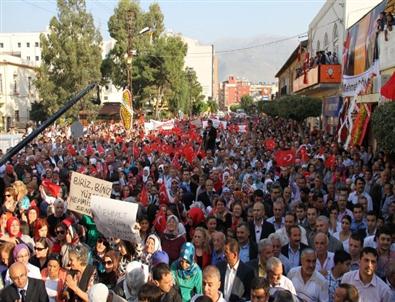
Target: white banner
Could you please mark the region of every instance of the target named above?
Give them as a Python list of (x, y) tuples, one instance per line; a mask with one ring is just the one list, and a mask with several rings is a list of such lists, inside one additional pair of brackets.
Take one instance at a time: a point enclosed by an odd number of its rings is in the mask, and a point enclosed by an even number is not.
[(379, 77), (380, 75), (380, 67), (379, 60), (376, 60), (370, 68), (363, 73), (355, 76), (351, 76), (343, 75), (342, 84), (342, 96), (345, 97), (352, 97), (356, 96), (359, 92), (359, 87), (361, 84), (364, 88), (368, 86), (368, 80), (373, 81), (372, 77), (376, 76)]
[(132, 242), (136, 242), (139, 238), (139, 230), (135, 228), (137, 211), (138, 211), (138, 204), (134, 203), (97, 196), (92, 196), (91, 203), (92, 214), (98, 231), (106, 237), (113, 237)]
[(79, 213), (84, 214), (91, 216), (91, 200), (94, 195), (109, 197), (111, 196), (112, 188), (112, 183), (110, 182), (75, 172), (72, 172), (71, 180), (70, 185), (70, 192), (69, 197), (68, 210), (74, 211)]

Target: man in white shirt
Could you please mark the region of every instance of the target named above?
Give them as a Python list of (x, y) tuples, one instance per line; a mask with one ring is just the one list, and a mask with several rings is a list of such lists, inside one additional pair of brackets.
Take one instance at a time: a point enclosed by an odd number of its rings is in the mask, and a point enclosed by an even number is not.
[(326, 276), (328, 272), (329, 271), (333, 268), (334, 264), (334, 253), (328, 251), (328, 240), (329, 242), (327, 235), (321, 232), (320, 232), (315, 235), (314, 242), (314, 246), (316, 253), (317, 257), (316, 266), (316, 270), (322, 274), (324, 276)]
[[(291, 212), (287, 212), (285, 216), (284, 222), (284, 226), (276, 231), (276, 235), (277, 234), (280, 236), (281, 240), (281, 245), (283, 246), (288, 244), (289, 242), (290, 228), (296, 223), (296, 219), (295, 215)], [(301, 240), (300, 240), (303, 244), (308, 245), (307, 237), (306, 235), (306, 231), (303, 227), (299, 225), (299, 226), (301, 233)]]
[(344, 275), (341, 282), (350, 284), (355, 286), (358, 290), (360, 298), (360, 302), (388, 302), (392, 301), (392, 294), (390, 289), (388, 285), (378, 277), (375, 273), (377, 266), (378, 252), (373, 248), (369, 247), (365, 247), (361, 252), (360, 261), (360, 266), (359, 270), (349, 272)]
[(283, 275), (283, 266), (281, 260), (275, 257), (271, 257), (267, 262), (266, 264), (267, 278), (270, 284), (270, 295), (272, 295), (278, 290), (284, 289), (289, 291), (293, 294), (296, 295), (296, 291), (292, 283), (293, 282)]
[(226, 244), (224, 249), (225, 254), (226, 262), (222, 262), (217, 265), (220, 272), (221, 278), (221, 290), (224, 294), (225, 300), (229, 302), (238, 301), (241, 299), (247, 299), (250, 295), (250, 282), (254, 277), (254, 273), (250, 267), (243, 263), (240, 259), (239, 255), (240, 249), (239, 245), (237, 241), (233, 239), (229, 239)]
[[(226, 302), (220, 290), (221, 282), (220, 272), (217, 267), (210, 265), (206, 267), (205, 268), (203, 272), (203, 294), (209, 297), (214, 302)], [(202, 294), (199, 294), (192, 297), (191, 302), (194, 302), (198, 297), (202, 296)]]
[(276, 231), (280, 229), (284, 226), (284, 216), (283, 218), (284, 212), (284, 204), (283, 199), (284, 198), (280, 197), (273, 203), (273, 213), (274, 215), (266, 220), (268, 222), (274, 225), (274, 227)]
[(317, 302), (328, 302), (328, 285), (326, 279), (319, 273), (315, 271), (316, 261), (316, 255), (313, 249), (308, 248), (308, 249), (303, 250), (301, 257), (301, 266), (294, 268), (288, 273), (288, 277), (292, 282), (294, 286), (298, 296), (302, 299), (306, 301)]
[(365, 180), (361, 177), (357, 177), (355, 181), (355, 191), (350, 193), (348, 199), (348, 201), (354, 203), (352, 204), (357, 204), (359, 196), (364, 196), (367, 200), (368, 204), (367, 205), (367, 209), (368, 211), (372, 211), (373, 209), (373, 205), (372, 198), (368, 193), (364, 191), (365, 189)]

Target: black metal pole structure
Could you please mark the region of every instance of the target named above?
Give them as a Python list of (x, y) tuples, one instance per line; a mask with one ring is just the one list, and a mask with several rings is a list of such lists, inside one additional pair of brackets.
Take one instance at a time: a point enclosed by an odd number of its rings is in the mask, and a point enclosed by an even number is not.
[(4, 164), (12, 157), (16, 154), (35, 138), (62, 115), (66, 112), (74, 105), (84, 96), (98, 85), (97, 83), (92, 83), (87, 86), (76, 95), (69, 99), (65, 105), (33, 131), (20, 142), (5, 154), (0, 160), (0, 166)]

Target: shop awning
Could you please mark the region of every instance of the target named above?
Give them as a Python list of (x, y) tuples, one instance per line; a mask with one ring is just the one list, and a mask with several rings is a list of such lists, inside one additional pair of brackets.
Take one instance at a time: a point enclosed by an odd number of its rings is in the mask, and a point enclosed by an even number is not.
[(381, 95), (388, 99), (393, 100), (395, 100), (395, 71), (393, 74), (387, 82), (381, 89)]

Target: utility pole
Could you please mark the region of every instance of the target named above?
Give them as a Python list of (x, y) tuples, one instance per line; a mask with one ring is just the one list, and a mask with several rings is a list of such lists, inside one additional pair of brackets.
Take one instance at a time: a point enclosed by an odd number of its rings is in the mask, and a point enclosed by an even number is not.
[(126, 62), (127, 66), (127, 88), (130, 92), (131, 96), (129, 105), (131, 114), (131, 125), (133, 125), (133, 102), (132, 81), (132, 64), (133, 58), (132, 41), (133, 37), (132, 35), (133, 21), (134, 13), (132, 9), (129, 9), (126, 16), (127, 32), (127, 43), (128, 41), (127, 48), (127, 52), (125, 55)]

